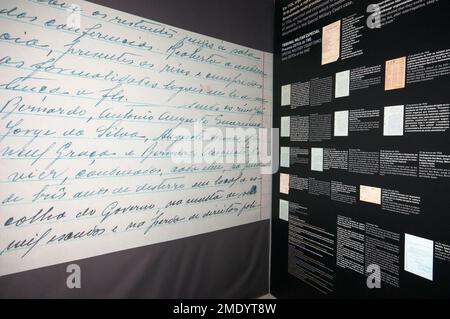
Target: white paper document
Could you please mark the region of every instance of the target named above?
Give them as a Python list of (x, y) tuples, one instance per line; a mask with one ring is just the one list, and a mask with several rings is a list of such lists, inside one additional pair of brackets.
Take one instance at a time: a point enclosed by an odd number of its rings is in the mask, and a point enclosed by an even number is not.
[(280, 199), (279, 206), (279, 218), (283, 220), (288, 221), (289, 215), (289, 202), (285, 200)]
[(349, 120), (349, 111), (337, 111), (339, 112), (335, 112), (334, 123), (334, 136), (348, 136)]
[(290, 160), (289, 155), (290, 157), (290, 151), (289, 147), (281, 147), (280, 152), (280, 166), (283, 167), (289, 167), (290, 165)]
[(335, 98), (345, 97), (349, 96), (350, 92), (350, 70), (349, 70), (341, 72), (337, 73), (336, 72), (335, 85)]
[(402, 136), (404, 129), (404, 108), (403, 104), (398, 106), (392, 106), (384, 108), (384, 119), (383, 136)]
[(314, 171), (323, 172), (323, 155), (324, 153), (323, 148), (311, 148), (311, 170)]
[(289, 116), (287, 117), (281, 117), (281, 126), (280, 131), (281, 137), (289, 137), (290, 135), (290, 118)]
[(287, 106), (291, 104), (290, 97), (291, 99), (291, 85), (289, 84), (287, 85), (282, 86), (281, 91), (281, 106)]
[(434, 243), (432, 240), (430, 240), (408, 234), (405, 234), (404, 259), (404, 270), (414, 274), (432, 281), (433, 279), (433, 265)]

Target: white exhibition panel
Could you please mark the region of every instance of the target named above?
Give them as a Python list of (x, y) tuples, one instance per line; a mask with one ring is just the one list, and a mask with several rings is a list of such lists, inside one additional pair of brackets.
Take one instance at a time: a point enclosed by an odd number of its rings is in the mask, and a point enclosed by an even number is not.
[(254, 143), (240, 143), (235, 151), (216, 152), (230, 140), (225, 129), (239, 128), (253, 130), (272, 126), (272, 55), (79, 0), (73, 0), (70, 5), (54, 1), (22, 0), (2, 0), (0, 7), (0, 276), (8, 274), (218, 230), (269, 218), (271, 194), (271, 174), (261, 174), (260, 164), (223, 162), (224, 154), (255, 152)]

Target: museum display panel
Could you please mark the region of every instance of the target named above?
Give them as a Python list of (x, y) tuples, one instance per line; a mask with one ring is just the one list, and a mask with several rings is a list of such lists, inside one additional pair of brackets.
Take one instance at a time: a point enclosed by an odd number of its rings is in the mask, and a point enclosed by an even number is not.
[(276, 17), (274, 69), (274, 126), (281, 129), (280, 145), (281, 167), (273, 185), (275, 196), (273, 206), (272, 293), (278, 297), (301, 298), (448, 297), (450, 285), (450, 199), (448, 195), (450, 171), (449, 117), (450, 103), (450, 44), (448, 40), (450, 2), (421, 0), (403, 1), (354, 1), (348, 0), (324, 1), (276, 1)]

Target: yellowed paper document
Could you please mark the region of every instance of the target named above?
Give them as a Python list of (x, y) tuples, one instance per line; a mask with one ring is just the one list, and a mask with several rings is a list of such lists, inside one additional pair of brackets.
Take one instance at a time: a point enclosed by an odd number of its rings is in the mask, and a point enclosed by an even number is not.
[(280, 192), (284, 194), (289, 194), (289, 178), (290, 178), (289, 174), (280, 173)]
[(381, 205), (381, 195), (382, 193), (381, 188), (368, 186), (362, 185), (360, 185), (360, 201), (376, 204)]
[(405, 88), (406, 81), (405, 76), (406, 78), (406, 57), (403, 57), (387, 61), (386, 60), (385, 73), (385, 90), (392, 90)]
[(341, 20), (335, 22), (324, 27), (322, 31), (322, 65), (328, 64), (334, 62), (338, 60), (340, 56), (340, 40)]

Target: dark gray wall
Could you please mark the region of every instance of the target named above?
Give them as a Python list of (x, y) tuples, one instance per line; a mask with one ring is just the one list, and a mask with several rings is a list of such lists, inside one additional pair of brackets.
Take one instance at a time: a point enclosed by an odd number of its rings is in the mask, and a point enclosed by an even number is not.
[(93, 0), (92, 2), (122, 11), (137, 15), (191, 31), (222, 39), (231, 42), (273, 53), (274, 5), (274, 0)]
[(252, 298), (268, 293), (268, 277), (269, 221), (264, 221), (219, 231), (163, 243), (75, 261), (81, 267), (82, 289), (68, 289), (66, 285), (66, 268), (69, 263), (61, 264), (6, 276), (0, 278), (0, 298)]
[[(268, 292), (269, 256), (269, 221), (264, 221), (182, 239), (76, 261), (82, 268), (82, 289), (67, 289), (66, 284), (66, 268), (69, 263), (47, 267), (2, 277), (0, 277), (0, 298), (250, 298), (260, 296)], [(273, 0), (96, 0), (92, 2), (189, 30), (254, 48), (271, 52), (273, 48)]]

